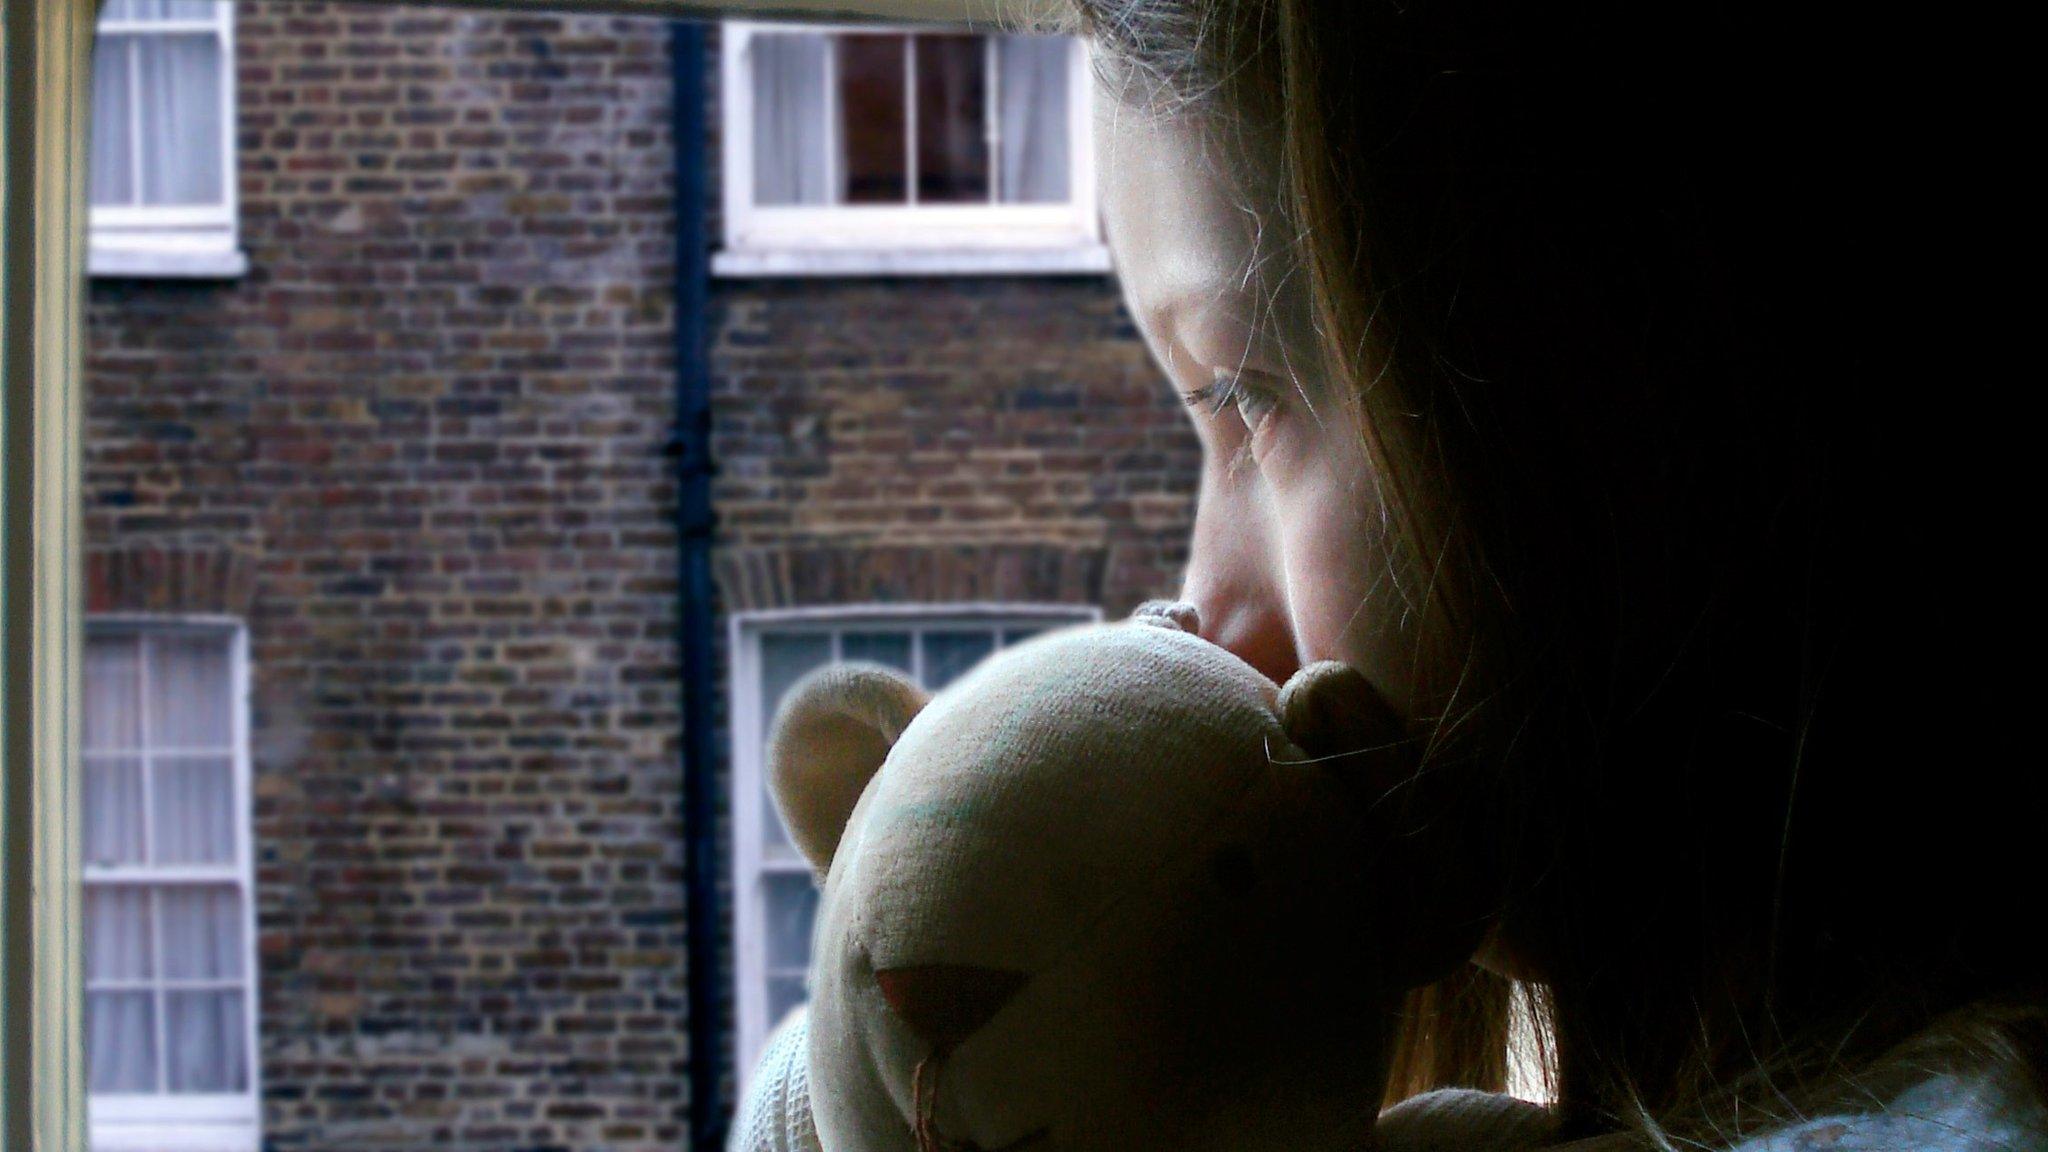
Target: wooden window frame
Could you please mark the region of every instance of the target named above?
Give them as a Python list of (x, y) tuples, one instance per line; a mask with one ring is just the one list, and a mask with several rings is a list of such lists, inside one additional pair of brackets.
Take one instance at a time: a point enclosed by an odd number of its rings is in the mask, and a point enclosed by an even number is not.
[[(12, 1152), (84, 1152), (86, 1132), (79, 907), (78, 745), (83, 595), (81, 478), (83, 319), (88, 234), (86, 141), (97, 0), (0, 0), (0, 1146)], [(517, 12), (598, 12), (680, 18), (761, 18), (772, 15), (809, 20), (866, 20), (977, 27), (1048, 27), (1058, 18), (1057, 0), (469, 0), (471, 6)]]

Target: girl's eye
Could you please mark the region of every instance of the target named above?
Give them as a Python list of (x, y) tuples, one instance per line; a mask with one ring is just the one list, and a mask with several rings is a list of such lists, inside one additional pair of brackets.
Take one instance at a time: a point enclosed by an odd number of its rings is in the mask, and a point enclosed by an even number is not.
[(1249, 381), (1241, 374), (1218, 371), (1214, 384), (1183, 394), (1188, 405), (1207, 408), (1212, 416), (1220, 415), (1225, 408), (1234, 408), (1248, 432), (1255, 432), (1275, 408), (1276, 398), (1272, 392)]
[(1234, 400), (1237, 411), (1248, 432), (1256, 432), (1275, 406), (1275, 399), (1271, 393), (1246, 384), (1241, 377), (1232, 377), (1235, 394)]

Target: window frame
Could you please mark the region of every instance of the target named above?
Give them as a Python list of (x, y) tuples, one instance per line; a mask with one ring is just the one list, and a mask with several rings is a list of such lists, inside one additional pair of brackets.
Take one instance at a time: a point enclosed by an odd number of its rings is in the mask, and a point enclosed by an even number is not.
[(248, 630), (241, 619), (223, 615), (114, 613), (88, 616), (83, 642), (110, 637), (147, 639), (170, 636), (197, 636), (226, 640), (229, 668), (230, 731), (235, 840), (233, 861), (224, 864), (159, 866), (105, 866), (79, 861), (81, 894), (95, 884), (130, 884), (153, 887), (184, 882), (235, 885), (242, 897), (242, 985), (246, 995), (243, 1030), (249, 1080), (244, 1092), (163, 1094), (93, 1092), (87, 1087), (89, 1145), (97, 1152), (153, 1152), (158, 1149), (215, 1152), (255, 1152), (261, 1145), (260, 976), (257, 934), (253, 778), (250, 734)]
[[(767, 206), (756, 203), (754, 179), (752, 43), (762, 33), (861, 34), (946, 34), (947, 30), (900, 25), (847, 28), (823, 24), (774, 24), (734, 20), (722, 25), (720, 40), (721, 191), (724, 245), (713, 257), (713, 274), (724, 276), (1007, 274), (1090, 274), (1110, 271), (1110, 257), (1102, 237), (1095, 184), (1093, 90), (1086, 46), (1079, 37), (1068, 37), (1068, 122), (1070, 199), (1060, 204)], [(828, 82), (828, 102), (836, 91)]]
[[(87, 270), (90, 277), (235, 278), (247, 273), (248, 261), (240, 247), (238, 168), (238, 93), (234, 3), (230, 0), (213, 0), (213, 20), (123, 21), (101, 18), (95, 29), (102, 46), (108, 37), (136, 38), (155, 35), (214, 35), (221, 55), (220, 102), (222, 153), (222, 202), (216, 205), (154, 206), (91, 206), (89, 180)], [(136, 168), (140, 171), (141, 134), (138, 121), (133, 127)]]
[(913, 675), (922, 683), (920, 633), (988, 627), (999, 635), (992, 653), (1004, 649), (999, 632), (1011, 627), (1056, 627), (1099, 622), (1103, 615), (1099, 606), (1088, 604), (957, 602), (953, 603), (836, 605), (736, 612), (728, 620), (729, 787), (731, 832), (734, 1039), (741, 1092), (755, 1069), (775, 1020), (767, 1019), (766, 903), (760, 892), (769, 875), (811, 875), (809, 865), (793, 851), (785, 858), (769, 858), (762, 831), (769, 803), (765, 779), (765, 703), (761, 698), (761, 640), (766, 634), (821, 633), (833, 636), (834, 663), (839, 662), (839, 633), (869, 629), (906, 631), (912, 638)]

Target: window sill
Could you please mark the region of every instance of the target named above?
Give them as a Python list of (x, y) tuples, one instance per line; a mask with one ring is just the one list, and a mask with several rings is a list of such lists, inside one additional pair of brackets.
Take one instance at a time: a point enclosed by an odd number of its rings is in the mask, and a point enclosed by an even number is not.
[(255, 1124), (169, 1122), (161, 1124), (127, 1123), (96, 1123), (91, 1125), (88, 1143), (93, 1152), (257, 1152), (261, 1144)]
[(713, 254), (712, 274), (727, 278), (902, 276), (1100, 275), (1112, 271), (1108, 250), (1100, 244), (1053, 248), (861, 249), (730, 249)]
[(88, 245), (87, 274), (94, 278), (173, 279), (236, 279), (248, 274), (249, 264), (246, 254), (236, 246), (173, 248), (93, 242)]

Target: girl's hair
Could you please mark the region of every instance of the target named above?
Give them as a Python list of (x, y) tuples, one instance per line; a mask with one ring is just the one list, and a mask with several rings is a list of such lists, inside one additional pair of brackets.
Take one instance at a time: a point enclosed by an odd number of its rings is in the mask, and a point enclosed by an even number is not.
[[(1780, 1116), (1823, 1098), (1950, 1009), (2005, 994), (2001, 1040), (1965, 1048), (2031, 1075), (2043, 1056), (2029, 938), (2041, 811), (1991, 737), (2022, 710), (1991, 659), (2013, 635), (2015, 597), (1999, 567), (2015, 538), (1988, 462), (2000, 445), (1970, 393), (2011, 362), (1976, 331), (1975, 173), (1957, 137), (1983, 122), (1938, 69), (1944, 30), (1766, 6), (1647, 4), (1629, 0), (1076, 0), (1130, 105), (1199, 118), (1228, 144), (1267, 151), (1284, 185), (1255, 199), (1293, 232), (1333, 377), (1346, 382), (1405, 554), (1443, 562), (1425, 586), (1473, 684), (1429, 743), (1469, 854), (1492, 873), (1497, 954), (1534, 974), (1567, 1130), (1651, 1118), (1667, 1132), (1729, 1134), (1748, 1115)], [(1475, 969), (1412, 996), (1390, 1098), (1445, 1084), (1501, 1087), (1511, 985)]]

